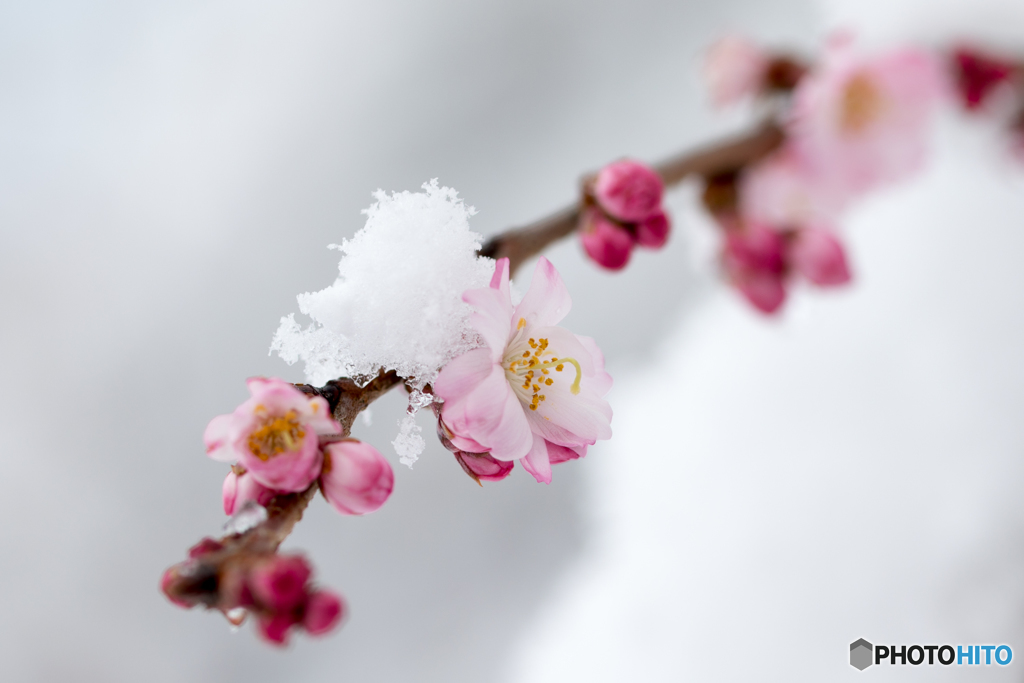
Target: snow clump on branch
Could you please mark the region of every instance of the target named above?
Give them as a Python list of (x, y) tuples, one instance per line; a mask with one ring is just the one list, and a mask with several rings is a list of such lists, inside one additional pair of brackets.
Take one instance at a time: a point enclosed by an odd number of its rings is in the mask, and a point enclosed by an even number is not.
[(324, 290), (298, 295), (299, 310), (314, 321), (304, 329), (292, 314), (283, 318), (270, 348), (290, 364), (302, 359), (308, 383), (319, 385), (344, 375), (358, 381), (376, 376), (380, 369), (393, 370), (419, 388), (433, 381), (439, 369), (455, 358), (480, 345), (478, 335), (469, 324), (470, 306), (461, 300), (463, 291), (487, 286), (494, 269), (494, 260), (476, 255), (483, 238), (470, 230), (469, 219), (477, 210), (467, 207), (454, 189), (439, 186), (436, 179), (422, 185), (423, 192), (374, 193), (375, 203), (365, 211), (367, 223), (352, 239), (331, 247), (342, 252), (337, 280)]

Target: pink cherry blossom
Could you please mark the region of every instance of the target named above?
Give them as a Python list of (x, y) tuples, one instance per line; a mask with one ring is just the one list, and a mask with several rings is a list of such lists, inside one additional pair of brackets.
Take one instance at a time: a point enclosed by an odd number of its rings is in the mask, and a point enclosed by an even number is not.
[(258, 631), (262, 637), (272, 644), (286, 646), (291, 628), (298, 623), (296, 618), (293, 614), (283, 613), (275, 613), (273, 614), (260, 615), (258, 619)]
[(467, 291), (462, 298), (476, 310), (470, 321), (486, 345), (452, 360), (441, 371), (433, 386), (435, 394), (444, 401), (441, 416), (456, 447), (471, 453), (487, 453), (498, 461), (518, 460), (539, 482), (550, 483), (552, 462), (566, 458), (563, 448), (582, 455), (581, 448), (611, 436), (611, 409), (603, 398), (612, 384), (599, 349), (592, 339), (575, 335), (556, 325), (568, 314), (572, 302), (554, 266), (544, 257), (540, 258), (529, 290), (518, 306), (512, 306), (509, 288), (509, 259), (498, 260), (490, 287)]
[(256, 482), (265, 487), (284, 492), (302, 491), (320, 475), (321, 457), (318, 436), (341, 432), (341, 427), (331, 416), (327, 402), (323, 398), (308, 396), (290, 384), (279, 379), (251, 378), (247, 383), (252, 396), (232, 413), (216, 417), (209, 424), (204, 435), (208, 456), (217, 460), (239, 463)]
[(304, 611), (302, 625), (312, 636), (322, 635), (330, 631), (339, 624), (343, 617), (345, 610), (343, 600), (336, 594), (330, 591), (322, 589), (311, 593), (308, 597)]
[(794, 270), (815, 284), (821, 286), (833, 286), (847, 284), (851, 278), (843, 246), (830, 230), (813, 227), (799, 230), (788, 246), (788, 258)]
[(641, 163), (630, 160), (621, 160), (607, 165), (599, 172), (594, 182), (594, 195), (601, 208), (610, 216), (618, 220), (629, 223), (639, 222), (660, 210), (663, 193), (663, 183), (659, 175), (651, 168)]
[(740, 182), (740, 211), (745, 219), (772, 225), (794, 227), (811, 223), (830, 221), (844, 209), (847, 199), (842, 188), (827, 174), (818, 172), (812, 161), (807, 159), (795, 146), (789, 145), (745, 171)]
[(581, 233), (581, 239), (586, 253), (598, 264), (610, 270), (619, 270), (625, 267), (629, 261), (634, 240), (631, 234), (623, 227), (606, 217), (599, 209), (591, 208), (585, 211)]
[(329, 444), (325, 447), (324, 464), (320, 479), (321, 490), (331, 505), (344, 514), (360, 515), (375, 511), (385, 503), (393, 490), (394, 476), (391, 466), (381, 453), (371, 445), (353, 440), (347, 440)]
[(939, 62), (929, 53), (914, 49), (904, 49), (873, 57), (861, 57), (847, 41), (834, 44), (826, 53), (819, 67), (800, 81), (794, 95), (793, 120), (788, 132), (793, 142), (818, 173), (826, 174), (848, 193), (861, 192), (882, 184), (903, 179), (921, 166), (928, 147), (929, 121), (936, 104), (946, 91)]
[(732, 35), (720, 39), (708, 49), (704, 65), (704, 78), (711, 95), (712, 100), (717, 107), (732, 104), (744, 98), (754, 96), (762, 90), (769, 61), (767, 54), (758, 46), (744, 37)]
[(252, 500), (265, 507), (276, 494), (274, 490), (265, 487), (258, 483), (254, 478), (243, 471), (242, 474), (236, 474), (234, 467), (228, 474), (224, 481), (222, 490), (223, 508), (226, 515), (232, 515), (244, 505), (247, 501)]

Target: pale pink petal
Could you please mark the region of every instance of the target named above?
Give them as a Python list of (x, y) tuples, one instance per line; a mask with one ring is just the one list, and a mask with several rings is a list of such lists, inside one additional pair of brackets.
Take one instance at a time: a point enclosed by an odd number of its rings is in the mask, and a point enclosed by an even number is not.
[(494, 430), (501, 419), (508, 397), (512, 392), (502, 367), (493, 365), (489, 374), (477, 387), (467, 394), (453, 396), (442, 405), (442, 416), (445, 423), (454, 434), (472, 439), (486, 447), (488, 435)]
[(588, 390), (601, 397), (605, 396), (612, 386), (613, 382), (612, 378), (605, 370), (605, 360), (602, 352), (594, 339), (590, 337), (579, 335), (574, 335), (578, 341), (589, 354), (593, 364), (594, 372), (593, 376), (585, 376), (583, 381)]
[(212, 419), (206, 428), (203, 436), (208, 456), (213, 459), (224, 462), (235, 462), (238, 457), (231, 445), (235, 435), (237, 419), (234, 414), (219, 415)]
[(521, 463), (526, 470), (540, 483), (550, 484), (552, 472), (548, 452), (547, 443), (542, 437), (535, 435), (531, 449), (525, 457), (521, 459)]
[(452, 360), (441, 370), (433, 384), (434, 394), (446, 402), (455, 401), (461, 397), (467, 395), (489, 376), (495, 367), (490, 350), (486, 349), (475, 349)]
[(515, 310), (513, 320), (517, 328), (519, 319), (524, 318), (529, 324), (539, 326), (556, 326), (571, 310), (571, 299), (557, 271), (551, 262), (543, 256), (538, 261), (531, 282), (530, 288)]
[(505, 380), (506, 397), (500, 420), (493, 430), (477, 439), (481, 443), (487, 446), (491, 455), (495, 458), (501, 460), (515, 460), (523, 457), (531, 449), (532, 439), (532, 434), (522, 405)]
[(762, 89), (765, 75), (769, 62), (768, 56), (760, 47), (742, 36), (732, 35), (719, 39), (708, 51), (704, 65), (704, 78), (714, 103), (718, 106), (724, 106), (755, 95)]
[(223, 508), (226, 515), (232, 515), (244, 505), (247, 501), (252, 500), (265, 507), (277, 493), (273, 490), (263, 486), (247, 473), (237, 476), (234, 471), (230, 471), (225, 479), (222, 491), (223, 501)]
[(491, 359), (499, 363), (510, 335), (512, 306), (508, 294), (502, 294), (499, 290), (488, 288), (483, 288), (466, 291), (462, 299), (476, 310), (470, 317), (471, 324), (479, 333), (491, 351)]
[(514, 461), (503, 461), (495, 459), (487, 453), (473, 453), (461, 451), (455, 451), (454, 455), (457, 461), (466, 473), (476, 481), (498, 481), (507, 477), (514, 467)]

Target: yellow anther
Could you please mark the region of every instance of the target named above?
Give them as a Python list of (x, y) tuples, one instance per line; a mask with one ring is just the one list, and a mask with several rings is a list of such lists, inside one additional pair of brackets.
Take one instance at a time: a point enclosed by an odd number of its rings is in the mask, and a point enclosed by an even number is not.
[(546, 400), (546, 396), (544, 395), (539, 395), (539, 400), (542, 401)]
[(531, 354), (529, 353), (531, 352), (527, 351), (522, 354), (523, 359), (524, 358), (529, 358)]
[(526, 325), (526, 323), (525, 318), (520, 318), (518, 323), (517, 325), (517, 329), (523, 329)]
[(543, 381), (545, 381), (545, 384), (549, 386), (553, 384), (553, 380), (551, 378), (547, 378)]
[(564, 365), (562, 364), (558, 364), (555, 368), (556, 371), (560, 372), (564, 370)]
[(258, 429), (254, 430), (250, 435), (248, 442), (249, 449), (259, 460), (266, 461), (283, 452), (293, 451), (298, 447), (305, 436), (305, 432), (297, 419), (298, 415), (295, 410), (290, 410), (283, 416), (266, 418)]

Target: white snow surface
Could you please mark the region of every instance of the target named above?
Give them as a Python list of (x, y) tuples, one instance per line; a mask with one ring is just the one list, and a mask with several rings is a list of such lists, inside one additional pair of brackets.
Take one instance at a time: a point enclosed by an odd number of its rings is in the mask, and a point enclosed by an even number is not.
[(464, 204), (454, 189), (441, 187), (436, 179), (422, 185), (423, 192), (374, 193), (375, 203), (365, 211), (367, 223), (352, 239), (331, 247), (342, 251), (337, 281), (322, 291), (301, 294), (297, 296), (300, 312), (313, 320), (304, 328), (293, 314), (283, 318), (270, 346), (288, 363), (304, 361), (306, 381), (317, 385), (342, 376), (365, 380), (376, 375), (379, 369), (394, 370), (419, 388), (432, 381), (446, 362), (480, 345), (480, 339), (467, 322), (472, 309), (460, 299), (465, 290), (487, 286), (494, 269), (494, 260), (476, 255), (482, 238), (470, 229), (469, 219), (477, 210)]

